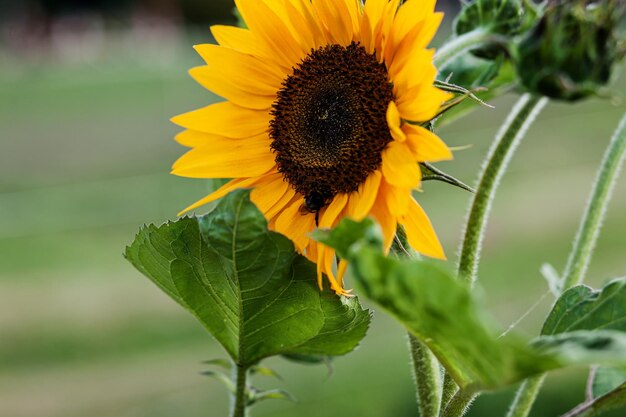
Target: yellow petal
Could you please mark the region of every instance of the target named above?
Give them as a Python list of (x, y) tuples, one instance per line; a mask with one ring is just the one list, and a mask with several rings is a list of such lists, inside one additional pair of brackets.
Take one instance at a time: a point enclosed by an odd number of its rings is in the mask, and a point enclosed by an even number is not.
[(421, 177), (421, 173), (418, 165), (416, 161), (412, 156), (410, 151), (405, 144), (397, 141), (391, 141), (383, 152), (382, 171), (386, 181), (392, 185), (403, 188), (413, 188), (419, 185)]
[(439, 259), (445, 259), (445, 255), (442, 247), (438, 239), (430, 221), (421, 206), (412, 198), (408, 213), (399, 220), (406, 229), (407, 237), (409, 243), (415, 250), (423, 255)]
[(375, 43), (376, 39), (375, 35), (375, 31), (382, 16), (387, 0), (370, 0), (365, 2), (362, 21), (361, 36), (363, 46), (367, 49), (368, 53), (373, 53), (375, 48)]
[(336, 195), (333, 199), (331, 203), (320, 212), (319, 228), (329, 228), (334, 226), (339, 216), (345, 207), (348, 201), (348, 195), (342, 193)]
[(303, 252), (305, 247), (309, 244), (310, 240), (309, 234), (315, 229), (315, 218), (314, 214), (301, 211), (300, 209), (303, 203), (302, 199), (298, 198), (293, 200), (277, 217), (275, 225), (276, 231), (286, 236), (293, 241), (299, 252)]
[(393, 101), (389, 104), (386, 116), (387, 122), (393, 139), (400, 142), (404, 142), (406, 140), (406, 136), (400, 127), (401, 125), (401, 118), (396, 104)]
[[(330, 43), (331, 43), (326, 34), (326, 31), (315, 15), (311, 1), (293, 0), (291, 1), (287, 1), (289, 5), (296, 9), (302, 16), (306, 22), (306, 26), (311, 32), (314, 39), (314, 44), (310, 47), (317, 49)], [(292, 14), (291, 10), (288, 6), (287, 10), (291, 18)]]
[(343, 279), (348, 266), (348, 262), (344, 259), (341, 259), (338, 264), (337, 273), (337, 281), (339, 286), (343, 288)]
[(421, 122), (430, 120), (437, 115), (443, 103), (452, 97), (451, 94), (445, 92), (431, 85), (422, 85), (413, 88), (403, 93), (396, 102), (402, 119), (417, 122)]
[(227, 47), (242, 53), (258, 57), (262, 57), (273, 63), (275, 55), (247, 29), (232, 26), (220, 25), (211, 26), (211, 32), (218, 43), (222, 46)]
[(172, 122), (186, 128), (202, 132), (225, 136), (233, 138), (246, 138), (259, 135), (268, 131), (271, 116), (268, 111), (253, 110), (241, 107), (228, 102), (221, 102), (171, 118)]
[(248, 91), (258, 91), (259, 95), (275, 94), (281, 87), (283, 80), (289, 75), (281, 70), (278, 66), (266, 64), (264, 60), (229, 48), (211, 44), (200, 44), (193, 47), (207, 64), (210, 70), (218, 72), (232, 79), (242, 86), (242, 88)]
[(389, 253), (397, 228), (397, 219), (388, 210), (384, 193), (379, 193), (377, 200), (373, 207), (372, 206), (371, 214), (375, 217), (381, 228), (383, 233), (383, 248), (386, 254)]
[(251, 32), (261, 40), (271, 50), (276, 54), (282, 64), (290, 67), (298, 63), (310, 51), (303, 51), (294, 38), (289, 29), (281, 20), (267, 5), (263, 0), (235, 0), (238, 9)]
[(434, 50), (419, 49), (401, 57), (396, 57), (389, 68), (389, 72), (394, 84), (394, 91), (399, 101), (404, 92), (422, 84), (432, 85), (437, 75), (437, 71), (433, 63)]
[[(337, 281), (333, 272), (333, 268), (334, 264), (335, 256), (334, 250), (331, 249), (322, 245), (318, 245), (318, 250), (317, 267), (318, 273), (318, 284), (320, 284), (322, 279), (322, 273), (326, 274), (328, 280), (329, 280), (331, 289), (339, 294), (344, 295), (345, 293), (342, 288)], [(319, 288), (322, 288), (321, 284)]]
[(177, 216), (182, 216), (182, 215), (203, 205), (207, 204), (220, 198), (237, 189), (249, 187), (259, 182), (259, 181), (263, 181), (263, 177), (255, 177), (251, 178), (239, 178), (232, 180), (204, 198), (189, 206), (180, 212)]
[(435, 162), (445, 160), (449, 160), (453, 158), (452, 152), (446, 144), (436, 135), (429, 130), (420, 126), (405, 124), (403, 129), (407, 137), (407, 144), (416, 160), (420, 162)]
[(267, 176), (267, 181), (259, 185), (253, 189), (250, 195), (251, 200), (263, 214), (267, 213), (287, 192), (289, 188), (289, 184), (285, 181), (281, 173), (277, 173)]
[(312, 2), (313, 9), (321, 22), (322, 22), (327, 32), (327, 36), (339, 45), (348, 45), (352, 40), (354, 36), (351, 16), (346, 5), (345, 1), (327, 0), (316, 0)]
[(201, 66), (190, 69), (189, 74), (201, 85), (212, 92), (242, 107), (259, 110), (270, 109), (273, 103), (276, 99), (276, 91), (267, 87), (264, 90), (261, 85), (258, 90), (254, 90), (254, 86), (249, 83), (240, 83), (241, 79), (235, 79), (231, 76), (223, 73), (207, 66)]
[(383, 180), (381, 184), (381, 192), (383, 195), (389, 212), (392, 216), (397, 217), (405, 215), (408, 211), (411, 198), (411, 188), (404, 188), (396, 187)]
[(356, 192), (351, 194), (346, 207), (347, 215), (356, 220), (361, 220), (369, 214), (376, 200), (381, 182), (382, 174), (378, 170), (370, 174), (366, 180), (359, 186), (359, 190)]
[(186, 153), (173, 164), (172, 174), (194, 178), (236, 178), (257, 176), (267, 172), (275, 166), (274, 156), (270, 148), (269, 140), (265, 135), (240, 141), (228, 140), (216, 140), (215, 136), (211, 146), (194, 148)]

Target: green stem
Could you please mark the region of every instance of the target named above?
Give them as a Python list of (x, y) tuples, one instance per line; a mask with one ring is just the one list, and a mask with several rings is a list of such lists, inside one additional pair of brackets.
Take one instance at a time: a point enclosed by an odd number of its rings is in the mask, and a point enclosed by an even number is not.
[[(419, 409), (421, 417), (436, 417), (439, 415), (441, 396), (441, 375), (439, 362), (427, 346), (410, 333), (408, 333), (409, 345), (413, 368), (414, 382), (416, 386), (416, 395)], [(419, 258), (419, 254), (412, 249), (408, 242), (405, 229), (401, 226), (398, 226), (396, 234), (391, 250), (398, 257), (411, 259)]]
[(418, 340), (409, 333), (409, 342), (413, 366), (414, 376), (416, 387), (419, 410), (422, 417), (436, 417), (439, 415), (441, 394), (441, 375), (439, 363), (428, 347)]
[(582, 282), (586, 271), (589, 265), (598, 236), (601, 228), (601, 224), (607, 209), (608, 203), (617, 180), (622, 162), (626, 153), (626, 117), (625, 115), (612, 138), (596, 177), (591, 196), (581, 223), (563, 275), (563, 290), (567, 289)]
[(463, 416), (477, 395), (472, 391), (458, 390), (454, 396), (451, 399), (442, 414), (442, 417), (458, 417)]
[(233, 376), (235, 388), (235, 391), (231, 398), (231, 410), (230, 417), (244, 417), (248, 416), (246, 404), (247, 396), (246, 387), (247, 389), (247, 367), (236, 365), (233, 371)]
[[(591, 259), (600, 229), (602, 220), (606, 212), (612, 191), (617, 181), (621, 165), (626, 155), (626, 116), (624, 116), (610, 142), (596, 177), (590, 199), (583, 217), (572, 249), (570, 253), (563, 277), (563, 291), (581, 283)], [(530, 410), (535, 400), (545, 376), (545, 374), (523, 382), (520, 387), (506, 417), (526, 417)]]
[(536, 96), (525, 94), (518, 101), (499, 132), (486, 160), (471, 207), (463, 241), (459, 263), (458, 272), (459, 277), (466, 280), (471, 284), (475, 282), (482, 243), (492, 202), (501, 179), (513, 154), (530, 126), (546, 103), (547, 99)]
[(525, 380), (519, 388), (506, 416), (509, 417), (526, 417), (529, 413), (542, 385), (545, 379), (545, 374)]
[[(547, 99), (525, 93), (518, 101), (498, 133), (485, 161), (486, 161), (481, 173), (478, 186), (471, 205), (460, 254), (458, 270), (458, 276), (472, 284), (476, 281), (478, 264), (487, 222), (490, 213), (491, 205), (501, 179), (505, 172), (511, 158), (530, 126), (546, 103)], [(456, 412), (464, 412), (475, 396), (456, 391), (454, 381), (446, 374), (444, 378), (444, 394), (442, 399), (446, 399), (454, 394), (445, 410), (445, 415)], [(467, 404), (453, 404), (453, 401), (459, 402), (467, 400)], [(454, 416), (463, 414), (449, 414)], [(454, 409), (449, 410), (452, 405)]]
[(442, 398), (441, 401), (441, 409), (445, 409), (450, 401), (459, 389), (456, 383), (449, 373), (445, 372), (444, 377)]
[(447, 41), (442, 47), (437, 50), (434, 59), (435, 68), (441, 69), (451, 62), (456, 57), (483, 43), (487, 42), (490, 36), (488, 32), (479, 28), (459, 36), (456, 36)]

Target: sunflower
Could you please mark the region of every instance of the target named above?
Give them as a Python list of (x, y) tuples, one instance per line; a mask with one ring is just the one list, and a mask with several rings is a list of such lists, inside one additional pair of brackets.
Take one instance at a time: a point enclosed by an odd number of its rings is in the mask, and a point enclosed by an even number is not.
[(248, 28), (218, 25), (210, 28), (219, 45), (205, 44), (194, 46), (207, 65), (191, 69), (190, 74), (198, 83), (227, 100), (172, 118), (173, 122), (187, 129), (176, 137), (177, 141), (191, 149), (174, 164), (172, 174), (195, 178), (232, 178), (227, 184), (184, 210), (181, 214), (217, 199), (238, 188), (252, 188), (251, 199), (268, 220), (269, 228), (290, 237), (299, 252), (317, 265), (320, 289), (325, 273), (334, 292), (346, 295), (341, 279), (347, 266), (343, 259), (336, 266), (334, 250), (311, 239), (309, 233), (317, 227), (330, 229), (344, 216), (358, 220), (371, 215), (378, 221), (383, 231), (385, 248), (389, 250), (398, 224), (404, 225), (410, 246), (428, 257), (445, 258), (444, 253), (427, 215), (412, 196), (412, 191), (420, 186), (421, 174), (418, 163), (451, 159), (451, 152), (441, 139), (417, 123), (431, 120), (450, 95), (433, 86), (437, 71), (433, 64), (433, 49), (426, 49), (442, 19), (442, 14), (434, 12), (435, 0), (367, 0), (364, 4), (359, 0), (234, 0)]

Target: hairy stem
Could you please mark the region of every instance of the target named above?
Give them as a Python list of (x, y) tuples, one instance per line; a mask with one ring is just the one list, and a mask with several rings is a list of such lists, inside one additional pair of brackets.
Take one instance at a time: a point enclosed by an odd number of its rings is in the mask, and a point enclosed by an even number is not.
[[(594, 184), (590, 199), (578, 230), (576, 238), (566, 266), (563, 278), (562, 292), (582, 282), (592, 256), (594, 247), (601, 227), (602, 220), (606, 212), (612, 191), (617, 181), (622, 163), (626, 154), (626, 116), (624, 116), (611, 140), (603, 159)], [(530, 411), (546, 375), (541, 375), (523, 382), (519, 389), (506, 417), (526, 417)]]
[(490, 213), (491, 205), (497, 190), (498, 186), (511, 158), (528, 129), (548, 100), (537, 96), (525, 94), (518, 101), (499, 132), (490, 150), (481, 174), (478, 186), (472, 202), (462, 245), (457, 276), (473, 284), (476, 279), (477, 269), (488, 217)]
[(248, 416), (246, 404), (247, 395), (246, 391), (247, 385), (247, 367), (236, 365), (233, 370), (233, 376), (235, 388), (235, 392), (231, 397), (231, 408), (230, 417), (244, 417)]
[(417, 393), (417, 397), (420, 414), (423, 417), (438, 417), (440, 408), (441, 390), (441, 373), (439, 363), (428, 347), (409, 333), (409, 344), (410, 348)]
[(596, 177), (591, 196), (581, 223), (563, 275), (563, 288), (567, 289), (581, 283), (588, 268), (607, 208), (611, 195), (618, 178), (622, 162), (626, 153), (626, 115), (621, 121), (619, 126), (612, 138)]
[(529, 413), (542, 385), (545, 379), (545, 374), (525, 380), (519, 388), (511, 405), (507, 413), (507, 417), (526, 417)]
[[(476, 191), (470, 209), (461, 249), (458, 270), (458, 276), (472, 284), (476, 281), (478, 264), (487, 222), (490, 213), (491, 205), (501, 179), (505, 172), (509, 162), (528, 129), (547, 102), (546, 98), (524, 94), (518, 101), (498, 133), (494, 142), (485, 160)], [(444, 400), (454, 394), (445, 411), (448, 415), (448, 408), (455, 406), (454, 412), (464, 412), (468, 405), (473, 399), (474, 395), (464, 395), (460, 392), (456, 392), (455, 384), (447, 374), (444, 378)], [(452, 404), (452, 401), (468, 401), (464, 406)], [(458, 414), (449, 414), (453, 416)]]
[[(421, 417), (438, 417), (440, 408), (441, 394), (441, 375), (439, 362), (427, 346), (410, 333), (408, 333), (409, 346), (413, 368), (414, 381), (416, 388), (416, 396)], [(403, 227), (399, 226), (397, 230), (391, 250), (396, 255), (403, 258), (418, 258), (419, 256), (410, 246), (407, 239), (406, 233)]]
[(451, 399), (442, 414), (442, 417), (459, 417), (464, 415), (469, 407), (476, 396), (473, 391), (458, 390), (454, 396)]
[(458, 390), (458, 386), (454, 380), (449, 373), (445, 372), (444, 377), (441, 404), (441, 409), (445, 409), (452, 398)]
[(479, 28), (459, 36), (456, 36), (447, 41), (435, 54), (434, 61), (435, 66), (440, 69), (444, 67), (448, 64), (455, 58), (460, 55), (479, 45), (488, 41), (490, 37), (489, 33), (483, 29)]

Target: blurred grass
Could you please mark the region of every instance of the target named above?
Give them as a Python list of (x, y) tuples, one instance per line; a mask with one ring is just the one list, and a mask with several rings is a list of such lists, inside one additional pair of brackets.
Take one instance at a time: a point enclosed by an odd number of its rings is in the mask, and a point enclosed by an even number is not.
[[(207, 186), (200, 181), (168, 176), (168, 167), (184, 151), (171, 140), (178, 129), (168, 122), (169, 117), (217, 99), (197, 86), (183, 71), (200, 62), (184, 44), (171, 65), (151, 65), (115, 60), (116, 64), (66, 68), (59, 64), (4, 73), (0, 68), (0, 360), (0, 417), (223, 416), (227, 407), (226, 391), (217, 383), (199, 375), (202, 360), (225, 355), (195, 322), (124, 261), (120, 253), (142, 223), (170, 220), (180, 208), (204, 195)], [(625, 108), (600, 99), (577, 105), (550, 104), (516, 155), (495, 204), (480, 271), (480, 288), (491, 311), (504, 328), (522, 316), (548, 289), (537, 271), (544, 261), (562, 268), (597, 167), (609, 137)], [(298, 404), (270, 402), (256, 408), (255, 416), (416, 416), (403, 331), (382, 313), (377, 313), (369, 335), (355, 354), (336, 360), (332, 377), (323, 367), (305, 367), (274, 359), (269, 362), (283, 375), (285, 382), (258, 379), (261, 386), (287, 388), (301, 400)], [(491, 140), (514, 98), (506, 97), (495, 101), (496, 110), (482, 109), (439, 133), (451, 146), (474, 145), (439, 167), (471, 183)], [(612, 277), (625, 275), (626, 179), (618, 185), (588, 280), (596, 286)], [(442, 238), (449, 257), (453, 261), (469, 195), (444, 185), (428, 183), (418, 198), (426, 208)], [(554, 374), (533, 412), (533, 416), (556, 416), (583, 398), (583, 371)], [(513, 391), (509, 390), (480, 398), (471, 416), (501, 416)], [(516, 329), (532, 338), (551, 303), (549, 294)], [(625, 91), (626, 82), (622, 78), (616, 90)]]

